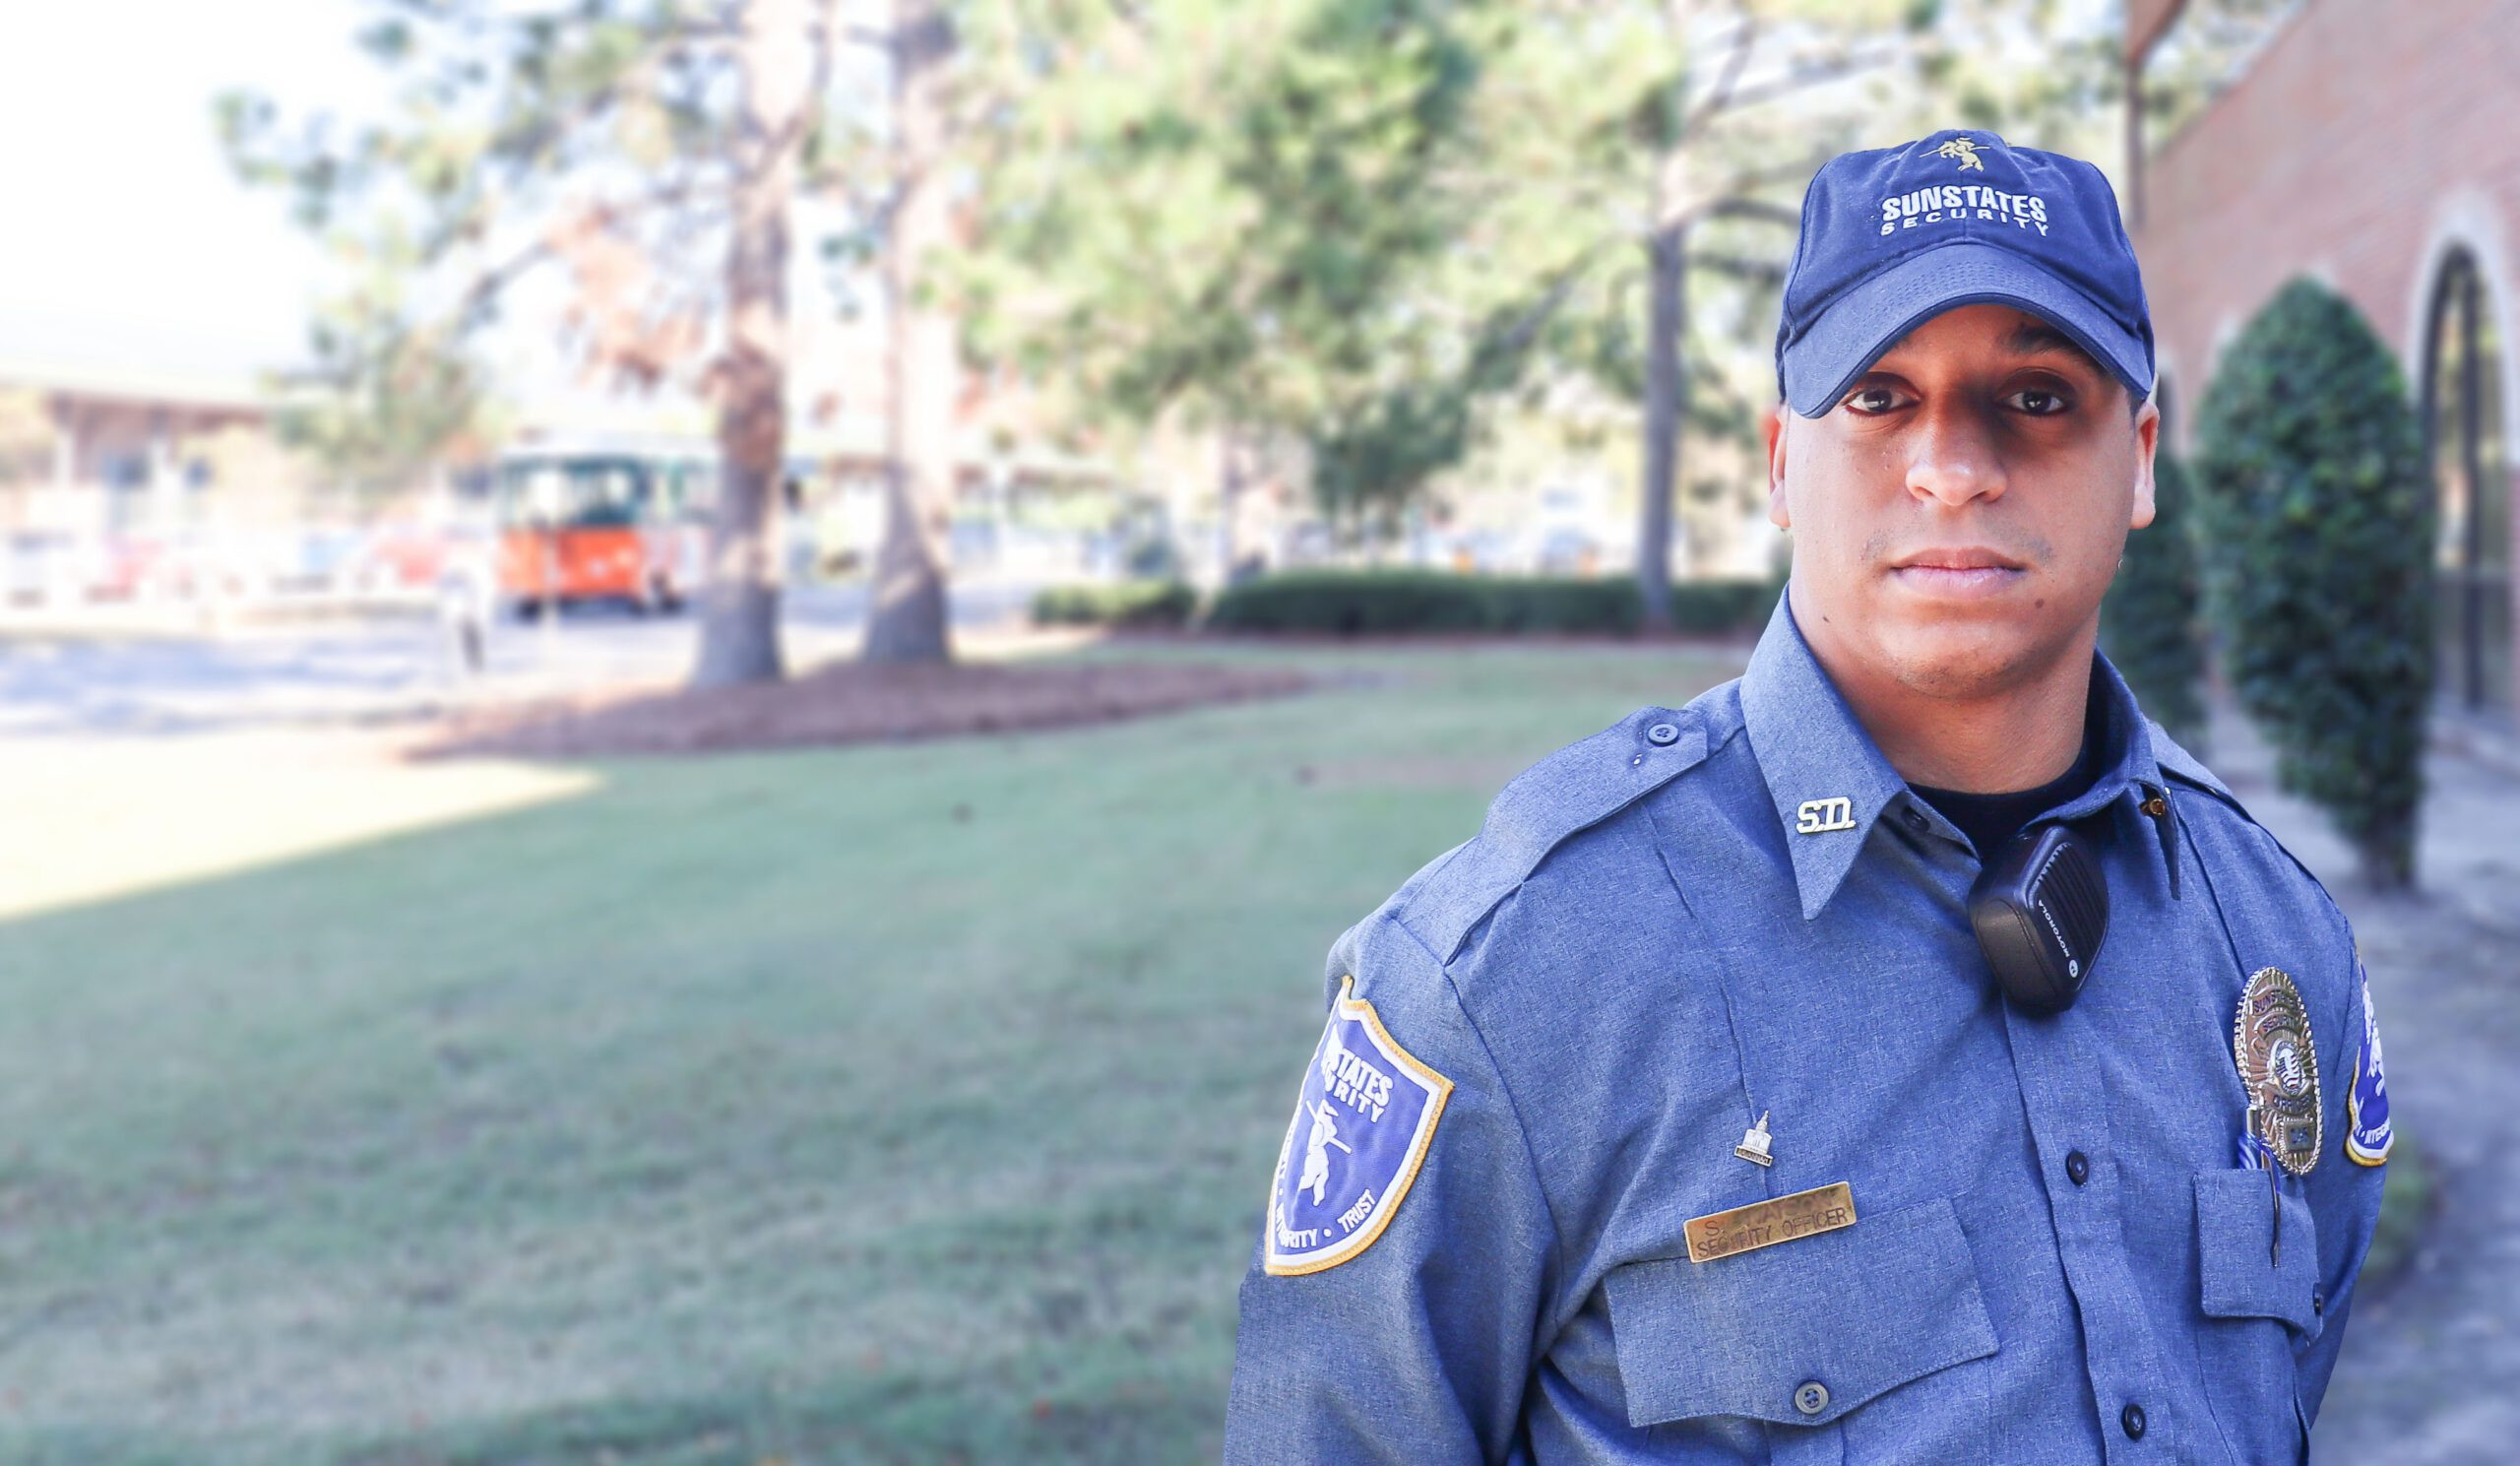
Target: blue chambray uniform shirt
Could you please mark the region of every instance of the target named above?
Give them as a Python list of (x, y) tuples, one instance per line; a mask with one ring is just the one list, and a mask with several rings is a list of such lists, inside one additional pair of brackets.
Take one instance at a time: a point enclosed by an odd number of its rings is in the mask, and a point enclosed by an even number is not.
[[(1225, 1455), (1231, 1462), (2296, 1462), (2324, 1390), (2379, 1205), (2386, 1119), (2348, 1114), (2347, 1095), (2378, 1059), (2351, 931), (2322, 889), (2199, 763), (2144, 719), (2113, 667), (2094, 658), (2105, 756), (2099, 783), (2040, 820), (2090, 818), (2111, 899), (2107, 937), (2080, 1001), (2056, 1018), (2028, 1018), (2001, 1001), (1964, 915), (1980, 862), (1960, 833), (1907, 788), (1834, 690), (1781, 602), (1744, 674), (1676, 710), (1650, 707), (1534, 766), (1496, 798), (1479, 835), (1431, 862), (1334, 945), (1327, 968), (1331, 1022), (1307, 1074), (1241, 1304)], [(2239, 1163), (2245, 1100), (2233, 1055), (2236, 1010), (2247, 975), (2271, 965), (2292, 976), (2306, 1003), (2322, 1097), (2322, 1153), (2308, 1176), (2282, 1180), (2279, 1260), (2269, 1172)], [(1687, 1219), (1838, 1181), (1851, 1185), (1854, 1225), (1699, 1264), (1687, 1259)], [(1733, 1155), (1759, 1115), (1770, 1116), (1772, 1169)]]

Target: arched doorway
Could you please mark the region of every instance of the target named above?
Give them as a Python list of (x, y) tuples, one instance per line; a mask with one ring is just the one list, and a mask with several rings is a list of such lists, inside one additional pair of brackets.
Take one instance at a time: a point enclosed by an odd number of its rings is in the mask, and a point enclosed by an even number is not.
[(2436, 605), (2437, 692), (2447, 704), (2464, 712), (2509, 714), (2513, 706), (2511, 481), (2503, 411), (2503, 350), (2485, 281), (2472, 252), (2458, 247), (2445, 256), (2432, 297), (2424, 382), (2426, 448), (2437, 507)]

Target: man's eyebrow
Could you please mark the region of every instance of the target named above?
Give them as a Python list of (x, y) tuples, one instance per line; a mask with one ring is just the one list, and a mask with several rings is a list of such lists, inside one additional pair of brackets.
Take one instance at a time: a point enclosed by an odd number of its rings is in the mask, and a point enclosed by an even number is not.
[[(2017, 322), (2004, 341), (2004, 349), (2014, 355), (2029, 355), (2048, 351), (2059, 351), (2068, 353), (2081, 363), (2105, 386), (2118, 379), (2102, 361), (2059, 329), (2038, 318), (2027, 318)], [(1884, 369), (1878, 363), (1909, 344), (1916, 328), (1912, 328), (1876, 355), (1865, 376)], [(2148, 395), (2129, 390), (2127, 399), (2131, 412), (2139, 413)]]
[(2053, 326), (2040, 321), (2018, 322), (2006, 341), (2006, 348), (2017, 354), (2030, 354), (2048, 350), (2061, 350), (2089, 359), (2089, 353), (2068, 336)]
[[(2043, 321), (2025, 320), (2017, 323), (2005, 340), (2005, 349), (2016, 354), (2033, 354), (2043, 351), (2062, 350), (2083, 357), (2098, 369), (2098, 363), (2092, 360), (2090, 353), (2059, 329)], [(1886, 356), (1906, 347), (1915, 333), (1913, 328), (1883, 349), (1879, 355)]]

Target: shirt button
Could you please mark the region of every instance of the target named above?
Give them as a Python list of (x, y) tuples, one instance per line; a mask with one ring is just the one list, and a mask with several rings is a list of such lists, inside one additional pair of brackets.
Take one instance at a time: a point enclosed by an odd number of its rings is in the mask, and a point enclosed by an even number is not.
[(1658, 723), (1651, 726), (1646, 732), (1647, 740), (1657, 746), (1667, 746), (1674, 742), (1679, 734), (1676, 727), (1669, 723)]
[(2139, 1404), (2128, 1403), (2121, 1412), (2121, 1426), (2129, 1440), (2140, 1440), (2145, 1434), (2147, 1426), (2145, 1413)]
[(2323, 1315), (2324, 1307), (2324, 1298), (2323, 1291), (2314, 1289), (2311, 1300), (2314, 1315)]
[(2077, 1148), (2069, 1152), (2065, 1160), (2066, 1173), (2073, 1183), (2079, 1186), (2087, 1181), (2089, 1175), (2089, 1164), (2087, 1156)]
[(1796, 1410), (1807, 1416), (1817, 1415), (1826, 1409), (1830, 1398), (1828, 1389), (1817, 1380), (1804, 1382), (1795, 1391), (1794, 1400)]
[(1903, 812), (1903, 817), (1908, 825), (1912, 828), (1920, 831), (1925, 830), (1929, 824), (1926, 818), (1922, 812), (1910, 807)]
[(2158, 795), (2147, 798), (2141, 804), (2142, 812), (2157, 819), (2168, 814), (2168, 804), (2164, 797)]

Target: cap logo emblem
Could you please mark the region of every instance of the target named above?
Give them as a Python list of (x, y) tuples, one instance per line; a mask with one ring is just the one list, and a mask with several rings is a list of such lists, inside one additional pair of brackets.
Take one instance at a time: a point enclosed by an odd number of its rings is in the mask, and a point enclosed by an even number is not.
[(1954, 159), (1960, 170), (1984, 170), (1983, 157), (1977, 151), (1978, 145), (1970, 138), (1964, 136), (1948, 140), (1937, 149), (1937, 156)]

